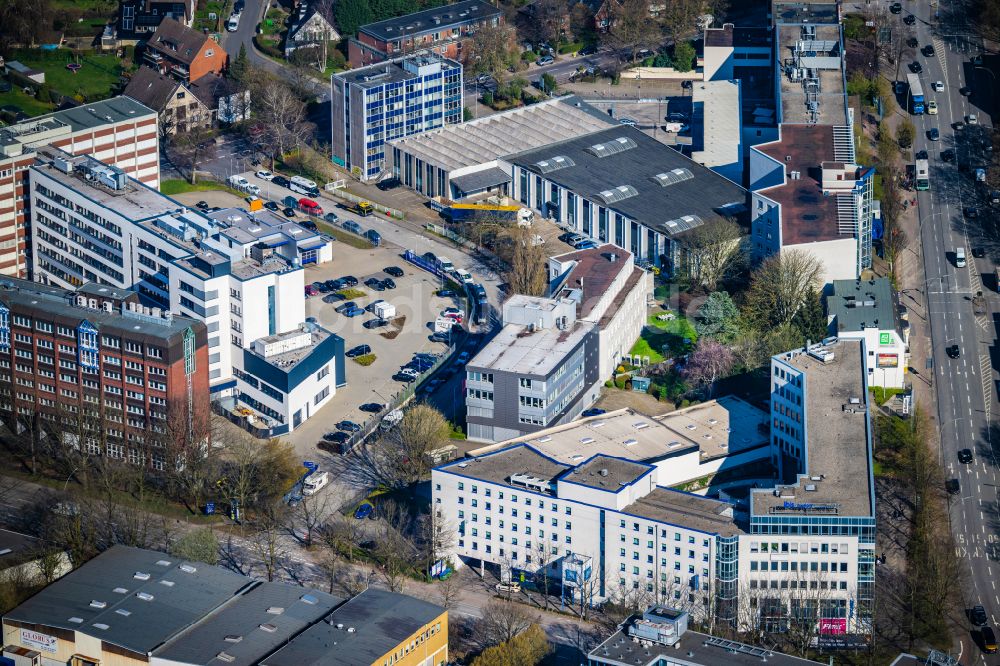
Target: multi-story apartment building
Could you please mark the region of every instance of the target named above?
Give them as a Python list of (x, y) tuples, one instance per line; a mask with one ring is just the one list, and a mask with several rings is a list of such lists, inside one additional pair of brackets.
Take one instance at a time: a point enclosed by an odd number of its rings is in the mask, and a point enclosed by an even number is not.
[(337, 664), (357, 666), (442, 666), (447, 663), (448, 611), (423, 600), (371, 587), (346, 600), (319, 590), (249, 578), (217, 566), (188, 561), (164, 553), (118, 545), (111, 548), (46, 587), (3, 616), (3, 657), (18, 664), (66, 663), (75, 666), (112, 663), (121, 666), (197, 666), (214, 663), (269, 666)]
[(71, 291), (14, 278), (0, 278), (0, 417), (12, 432), (48, 433), (88, 456), (103, 455), (162, 470), (190, 447), (199, 447), (206, 441), (209, 429), (208, 336), (203, 322), (140, 306), (136, 293), (91, 283)]
[(567, 253), (549, 258), (547, 265), (551, 296), (558, 299), (566, 298), (577, 302), (577, 316), (579, 320), (596, 324), (598, 328), (599, 379), (608, 379), (613, 375), (613, 370), (631, 349), (646, 323), (647, 303), (653, 296), (653, 276), (651, 272), (635, 266), (634, 257), (628, 252), (614, 245), (607, 244), (599, 247)]
[(636, 417), (632, 433), (614, 432), (614, 441), (597, 454), (590, 446), (599, 436), (587, 436), (558, 448), (549, 432), (436, 468), (432, 473), (434, 516), (441, 528), (454, 531), (453, 561), (535, 578), (541, 576), (561, 582), (567, 594), (586, 602), (635, 598), (678, 606), (698, 616), (709, 614), (740, 627), (779, 630), (791, 620), (812, 620), (821, 634), (869, 633), (874, 574), (874, 499), (864, 342), (845, 340), (773, 357), (770, 458), (781, 479), (774, 487), (751, 490), (749, 506), (680, 492), (661, 484), (675, 484), (669, 461), (659, 462), (683, 450), (681, 437), (646, 461), (606, 453), (656, 448), (639, 433), (650, 427), (648, 420)]
[[(311, 323), (304, 331), (303, 265), (332, 259), (331, 239), (263, 210), (253, 214), (235, 209), (217, 210), (209, 216), (188, 208), (90, 157), (74, 157), (49, 148), (39, 151), (32, 173), (31, 191), (36, 228), (32, 236), (36, 280), (68, 288), (86, 281), (136, 290), (146, 304), (204, 321), (208, 329), (208, 375), (213, 398), (250, 408), (259, 418), (254, 427), (277, 435), (290, 430), (319, 410), (345, 381), (342, 339)], [(273, 344), (255, 345), (256, 341), (276, 337)]]
[(577, 319), (577, 302), (568, 298), (555, 299), (514, 295), (503, 304), (503, 329), (466, 364), (466, 402), (469, 439), (480, 441), (501, 441), (571, 420), (598, 398), (598, 325)]
[(867, 356), (868, 385), (886, 388), (904, 388), (908, 363), (909, 324), (901, 314), (902, 310), (888, 278), (878, 278), (871, 280), (853, 280), (833, 281), (832, 292), (826, 296), (826, 303), (831, 335), (844, 339), (864, 339)]
[(484, 0), (459, 0), (461, 1), (362, 26), (358, 30), (357, 38), (350, 38), (348, 56), (352, 66), (358, 67), (373, 64), (419, 51), (431, 51), (444, 57), (461, 61), (468, 41), (481, 26), (497, 26), (503, 21), (503, 11)]
[(154, 188), (159, 186), (159, 156), (157, 119), (156, 112), (128, 98), (118, 97), (33, 118), (24, 122), (0, 128), (0, 274), (25, 277), (31, 265), (29, 239), (28, 185), (26, 181), (28, 170), (35, 160), (35, 152), (38, 148), (51, 145), (74, 155), (88, 154), (125, 171), (132, 177)]
[(208, 34), (192, 29), (172, 18), (166, 18), (159, 25), (154, 33), (145, 44), (142, 62), (163, 74), (168, 74), (185, 83), (196, 81), (207, 74), (221, 74), (228, 64), (228, 55), (221, 45)]
[(387, 168), (386, 143), (391, 140), (462, 122), (464, 105), (462, 91), (462, 66), (459, 62), (431, 54), (420, 54), (392, 60), (376, 65), (334, 74), (332, 78), (332, 153), (334, 163), (349, 169), (358, 179), (369, 180), (378, 176)]

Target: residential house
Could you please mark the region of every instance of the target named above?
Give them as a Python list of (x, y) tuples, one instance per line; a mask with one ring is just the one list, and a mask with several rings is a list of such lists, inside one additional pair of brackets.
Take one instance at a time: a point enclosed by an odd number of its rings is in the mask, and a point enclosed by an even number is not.
[(165, 18), (171, 18), (188, 27), (192, 25), (196, 4), (194, 0), (121, 0), (114, 28), (115, 36), (119, 43), (133, 44), (154, 32)]
[(465, 0), (458, 2), (366, 25), (360, 27), (356, 39), (352, 38), (349, 43), (349, 60), (353, 66), (358, 67), (385, 61), (418, 51), (430, 50), (446, 58), (461, 60), (465, 44), (480, 26), (497, 25), (503, 21), (503, 11), (483, 0)]
[(286, 36), (285, 45), (285, 58), (289, 57), (292, 53), (303, 47), (318, 46), (325, 48), (326, 44), (332, 41), (339, 41), (341, 36), (331, 24), (315, 6), (311, 7), (305, 2), (301, 2), (298, 11), (291, 23)]
[(232, 81), (223, 76), (214, 73), (208, 74), (193, 82), (188, 86), (191, 91), (209, 111), (214, 122), (224, 124), (231, 124), (249, 118), (250, 114), (250, 92), (246, 90), (240, 92)]
[(164, 74), (169, 74), (184, 82), (195, 81), (209, 73), (221, 73), (227, 66), (228, 57), (223, 47), (207, 34), (196, 31), (171, 18), (166, 18), (160, 25), (146, 43), (142, 61)]
[(211, 126), (213, 117), (212, 110), (193, 93), (190, 87), (179, 80), (148, 67), (140, 67), (133, 75), (123, 94), (156, 111), (159, 118), (159, 127), (161, 136), (172, 135), (178, 132), (186, 132), (199, 127)]

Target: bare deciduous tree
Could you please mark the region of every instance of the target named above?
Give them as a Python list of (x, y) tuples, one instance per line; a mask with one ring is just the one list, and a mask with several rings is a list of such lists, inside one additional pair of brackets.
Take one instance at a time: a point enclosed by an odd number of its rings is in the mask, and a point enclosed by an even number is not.
[(606, 44), (617, 50), (631, 49), (633, 62), (639, 49), (655, 46), (660, 40), (660, 24), (650, 17), (650, 0), (622, 0), (610, 2), (609, 27), (603, 38)]
[(709, 291), (714, 291), (718, 285), (738, 268), (745, 253), (743, 247), (746, 237), (738, 223), (730, 219), (724, 219), (711, 222), (698, 226), (689, 233), (684, 241), (684, 253), (687, 272), (693, 283), (703, 287)]
[(505, 24), (500, 24), (495, 26), (486, 25), (477, 29), (468, 46), (465, 56), (466, 70), (473, 74), (484, 73), (489, 74), (499, 81), (517, 55), (514, 48), (515, 38), (513, 28)]
[(823, 273), (822, 263), (813, 255), (803, 250), (785, 250), (768, 258), (754, 271), (746, 298), (745, 311), (760, 330), (769, 330), (790, 323), (804, 302), (810, 290), (817, 287)]
[(519, 604), (492, 598), (484, 608), (482, 617), (476, 622), (475, 638), (481, 647), (485, 648), (508, 641), (528, 628), (537, 618), (529, 609)]

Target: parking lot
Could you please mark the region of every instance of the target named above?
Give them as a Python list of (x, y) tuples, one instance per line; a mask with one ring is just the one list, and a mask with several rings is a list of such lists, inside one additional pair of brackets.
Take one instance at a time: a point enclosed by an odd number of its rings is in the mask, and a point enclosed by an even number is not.
[[(333, 261), (305, 267), (304, 283), (308, 285), (352, 275), (358, 282), (349, 298), (344, 299), (329, 291), (306, 299), (306, 316), (345, 340), (345, 352), (361, 344), (368, 344), (376, 360), (366, 367), (346, 358), (346, 383), (323, 409), (286, 437), (304, 458), (318, 457), (316, 444), (342, 420), (362, 424), (374, 415), (358, 408), (365, 403), (389, 403), (407, 384), (392, 378), (418, 352), (441, 354), (446, 352), (448, 345), (430, 340), (432, 323), (445, 307), (463, 307), (457, 298), (442, 298), (436, 294), (444, 286), (439, 278), (405, 261), (401, 256), (403, 249), (410, 248), (453, 256), (457, 264), (463, 258), (436, 243), (417, 244), (408, 234), (395, 234), (390, 222), (374, 216), (360, 219), (347, 215), (369, 228), (379, 229), (385, 239), (380, 247), (357, 248), (340, 241), (333, 244)], [(366, 328), (363, 323), (378, 318), (368, 311), (353, 317), (337, 312), (337, 308), (350, 300), (363, 310), (379, 299), (395, 305), (396, 313), (387, 326), (373, 329)], [(177, 195), (175, 199), (190, 205), (203, 200), (211, 206), (237, 206), (245, 204), (240, 198), (226, 192), (203, 191)], [(402, 276), (392, 278), (396, 288), (378, 291), (364, 283), (371, 278), (381, 280), (391, 277), (382, 270), (392, 265), (404, 271)], [(332, 201), (324, 198), (322, 202), (326, 209), (342, 214), (344, 210), (335, 208)]]

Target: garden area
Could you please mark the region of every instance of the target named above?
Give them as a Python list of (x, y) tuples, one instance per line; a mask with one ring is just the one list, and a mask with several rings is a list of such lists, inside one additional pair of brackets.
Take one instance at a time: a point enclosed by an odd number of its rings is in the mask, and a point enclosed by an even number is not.
[[(193, 29), (200, 31), (206, 30), (216, 33), (223, 31), (223, 22), (228, 15), (229, 5), (228, 0), (211, 0), (207, 2), (199, 2), (195, 14), (194, 21), (192, 25)], [(215, 15), (215, 19), (210, 18), (213, 13)]]
[(47, 88), (82, 102), (94, 101), (110, 97), (121, 80), (122, 73), (129, 70), (123, 67), (123, 63), (132, 63), (128, 50), (124, 59), (112, 54), (100, 54), (90, 51), (19, 49), (12, 54), (11, 59), (19, 61), (31, 68), (45, 72), (45, 84), (38, 89), (38, 101), (45, 105), (48, 101)]

